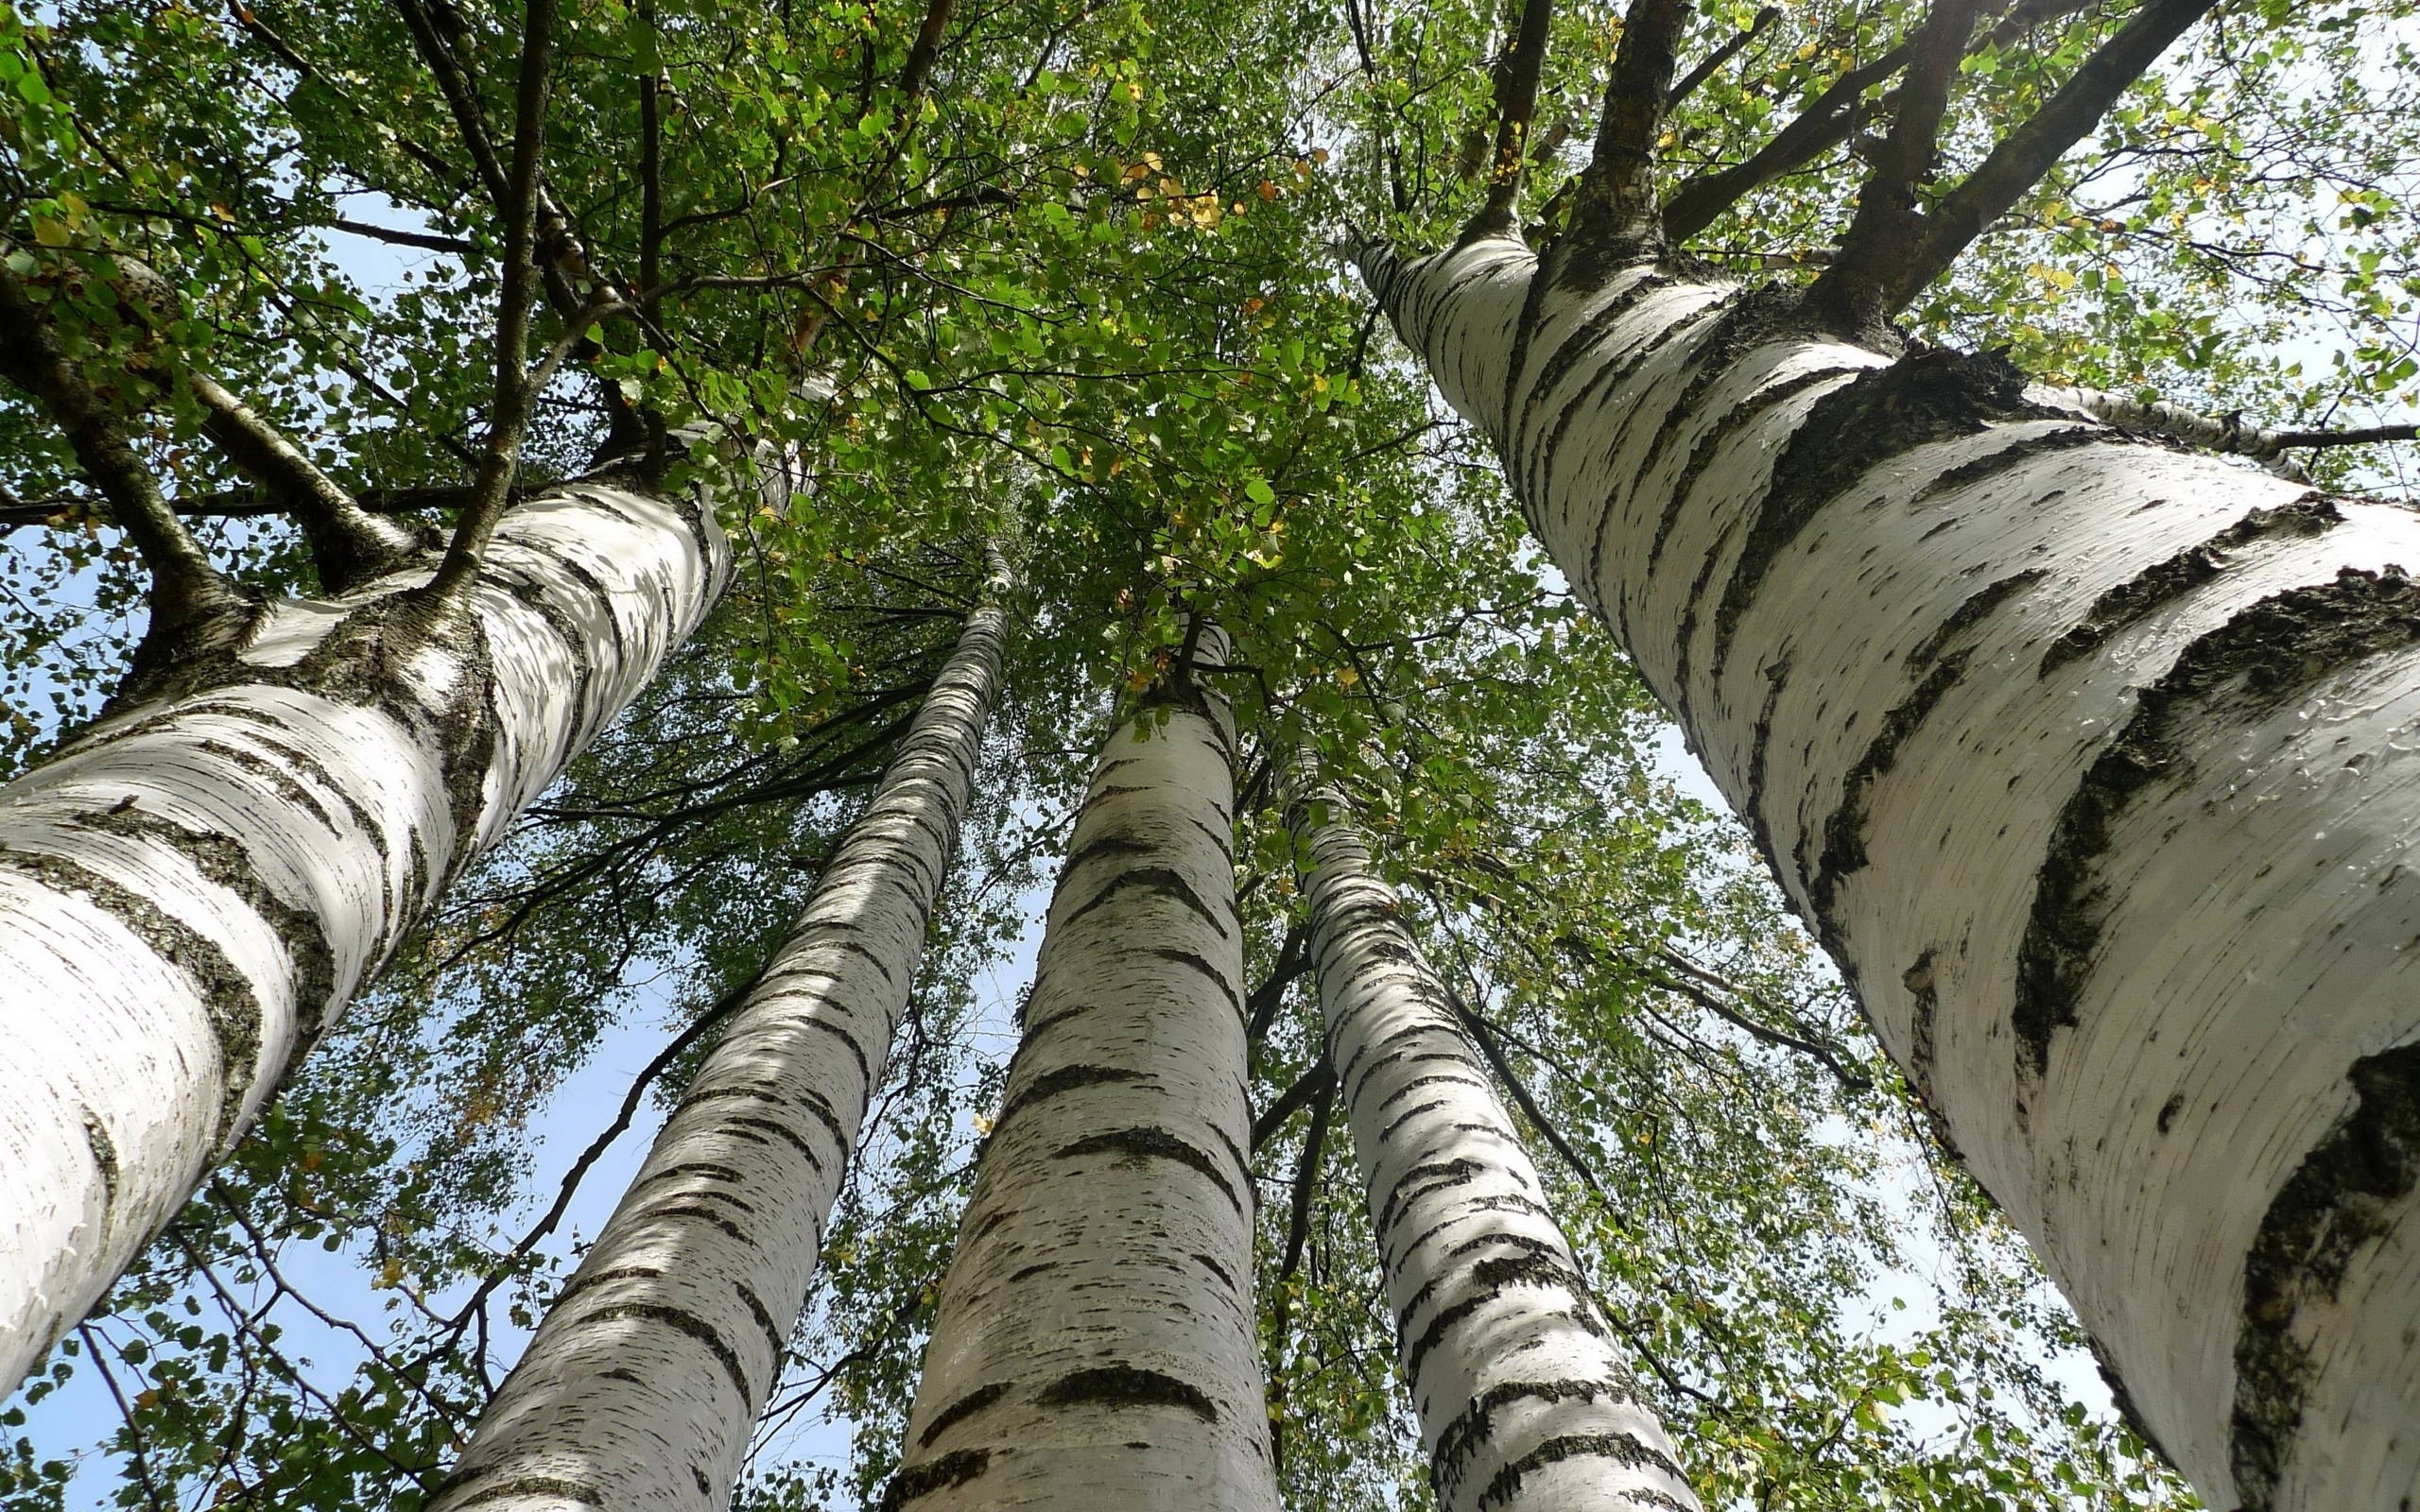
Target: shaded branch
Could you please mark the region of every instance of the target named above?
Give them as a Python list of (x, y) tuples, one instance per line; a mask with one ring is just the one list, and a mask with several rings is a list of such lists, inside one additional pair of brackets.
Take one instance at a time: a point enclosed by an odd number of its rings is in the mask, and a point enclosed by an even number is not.
[[(1685, 998), (1759, 1041), (1805, 1055), (1822, 1064), (1848, 1091), (1861, 1093), (1872, 1090), (1872, 1078), (1849, 1061), (1840, 1049), (1801, 1033), (1793, 1033), (1755, 1020), (1731, 1006), (1719, 993), (1697, 982), (1651, 969), (1642, 973), (1651, 984)], [(1663, 958), (1699, 977), (1717, 982), (1720, 980), (1663, 951)], [(1733, 987), (1729, 989), (1739, 996), (1749, 995)]]
[(1275, 1016), (1287, 987), (1310, 969), (1306, 927), (1299, 922), (1290, 923), (1268, 978), (1246, 999), (1247, 1042), (1256, 1042), (1266, 1033)]
[(2217, 0), (2148, 0), (2031, 117), (1997, 144), (1982, 163), (1931, 210), (1921, 244), (1894, 267), (1879, 291), (1888, 310), (1901, 309), (1945, 271), (1968, 246), (2048, 172), (2065, 152), (2096, 126), (2116, 102), (2187, 29), (2213, 7)]
[(1691, 9), (1685, 0), (1633, 0), (1628, 7), (1590, 163), (1578, 181), (1572, 214), (1572, 230), (1590, 244), (1619, 251), (1647, 248), (1661, 240), (1654, 179), (1656, 144), (1673, 85), (1679, 37)]
[(1463, 242), (1510, 232), (1514, 226), (1513, 207), (1529, 158), (1529, 139), (1534, 117), (1540, 76), (1547, 49), (1554, 0), (1524, 0), (1512, 47), (1498, 61), (1493, 83), (1498, 116), (1488, 192), (1483, 206), (1463, 230)]
[[(152, 622), (145, 639), (146, 648), (245, 605), (246, 598), (226, 581), (168, 504), (157, 479), (135, 452), (120, 419), (69, 358), (27, 284), (4, 265), (0, 265), (0, 375), (30, 394), (64, 434), (77, 459), (108, 502), (112, 522), (124, 531), (150, 576), (148, 597)], [(147, 658), (138, 650), (138, 672)]]
[(1530, 1091), (1510, 1063), (1491, 1024), (1449, 989), (1457, 1016), (1532, 1126), (1536, 1128), (1564, 1161), (1599, 1198), (1611, 1206), (1612, 1200), (1593, 1170), (1542, 1109)]
[(334, 216), (326, 223), (329, 229), (385, 243), (458, 255), (466, 255), (476, 251), (475, 244), (463, 238), (380, 226), (342, 216)]
[(1325, 1095), (1335, 1089), (1335, 1073), (1323, 1057), (1303, 1075), (1265, 1111), (1253, 1122), (1251, 1149), (1255, 1153), (1313, 1098)]
[[(1675, 246), (1697, 235), (1741, 198), (1805, 165), (1846, 141), (1873, 112), (1863, 98), (1866, 92), (1899, 73), (1917, 52), (1912, 39), (1833, 80), (1778, 133), (1741, 163), (1693, 175), (1673, 192), (1663, 210), (1666, 237)], [(2080, 9), (2086, 0), (2028, 0), (1986, 34), (1979, 46), (2004, 47), (2043, 23)], [(1997, 10), (2007, 0), (1997, 0), (1985, 13)]]
[(1682, 104), (1701, 86), (1742, 49), (1782, 17), (1783, 11), (1779, 6), (1768, 5), (1757, 12), (1750, 26), (1739, 30), (1694, 67), (1672, 87), (1666, 96), (1664, 108), (1668, 113)]
[[(501, 286), (493, 340), (494, 373), (488, 435), (479, 458), (473, 498), (460, 513), (441, 563), (426, 593), (438, 606), (451, 606), (469, 591), (510, 495), (534, 387), (525, 369), (537, 269), (535, 254), (545, 114), (548, 102), (555, 0), (526, 0), (522, 46), (516, 86), (511, 164), (499, 188), (499, 208), (505, 230)], [(475, 101), (471, 101), (465, 131), (479, 123)], [(413, 0), (399, 0), (408, 10), (420, 9)]]
[(1808, 301), (1843, 332), (1857, 332), (1905, 304), (1894, 297), (1927, 233), (1918, 195), (1935, 169), (1940, 130), (1954, 77), (1973, 29), (1979, 0), (1931, 0), (1896, 95), (1890, 132), (1870, 156), (1870, 170), (1858, 194), (1857, 210), (1833, 263), (1809, 286)]
[(308, 541), (324, 588), (334, 593), (384, 572), (418, 549), (412, 534), (371, 513), (273, 425), (214, 379), (191, 369), (184, 374), (186, 385), (206, 411), (202, 430), (240, 471), (261, 486), (279, 509), (294, 517)]

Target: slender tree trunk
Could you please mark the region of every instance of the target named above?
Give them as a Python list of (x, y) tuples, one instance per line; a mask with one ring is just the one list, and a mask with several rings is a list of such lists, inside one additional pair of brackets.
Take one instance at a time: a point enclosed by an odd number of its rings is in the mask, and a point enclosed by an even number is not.
[(84, 1315), (247, 1128), (287, 1073), (467, 864), (657, 672), (719, 593), (730, 556), (709, 510), (611, 472), (560, 487), (516, 508), (496, 540), (469, 613), (433, 621), (409, 593), (428, 573), (400, 571), (325, 602), (287, 602), (263, 610), (234, 654), (182, 673), (177, 690), (114, 711), (47, 763), (0, 790), (0, 1014), (10, 1042), (0, 1061), (0, 1160), (8, 1218), (0, 1236), (0, 1390), (13, 1385), (55, 1337)]
[(1614, 627), (1762, 844), (1789, 898), (1830, 949), (1913, 1086), (2073, 1301), (2133, 1416), (2216, 1507), (2392, 1507), (2420, 1486), (2420, 875), (2411, 867), (2420, 692), (2420, 516), (2402, 507), (2340, 498), (2135, 438), (2052, 403), (1999, 360), (1924, 350), (1896, 360), (1810, 334), (1787, 295), (1751, 293), (1644, 264), (1556, 284), (1520, 243), (1490, 238), (1409, 265), (1376, 249), (1364, 262), (1373, 288), (1457, 408), (1492, 436), (1537, 535), (1578, 591)]
[[(941, 1298), (901, 1469), (883, 1501), (887, 1512), (1188, 1510), (1273, 1512), (1277, 1505), (1251, 1304), (1252, 1207), (1240, 925), (1233, 896), (1231, 726), (1225, 707), (1205, 696), (1179, 696), (1142, 709), (1112, 736), (1096, 769), (1050, 912), (1020, 1045)], [(1200, 637), (1215, 662), (1222, 637)]]
[(1400, 918), (1400, 901), (1375, 872), (1335, 792), (1312, 792), (1288, 816), (1312, 862), (1307, 889), (1314, 964), (1329, 1063), (1336, 1067), (1398, 1334), (1399, 1362), (1410, 1385), (1441, 1512), (1579, 1512), (1624, 1507), (1693, 1512), (1699, 1504), (1657, 1416), (1638, 1399), (1633, 1377), (1547, 1203), (1547, 1193), (1456, 1014), (1451, 999)]
[(787, 941), (751, 988), (614, 1214), (489, 1408), (431, 1512), (551, 1512), (566, 1508), (720, 1508), (725, 1505), (806, 1296), (823, 1231), (874, 1089), (882, 1079), (968, 799), (1008, 634), (1000, 579), (972, 616), (865, 812), (840, 844)]

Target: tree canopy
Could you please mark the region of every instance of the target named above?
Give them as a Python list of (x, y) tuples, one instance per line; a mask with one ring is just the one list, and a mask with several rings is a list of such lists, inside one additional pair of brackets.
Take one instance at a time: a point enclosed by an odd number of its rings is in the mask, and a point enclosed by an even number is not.
[[(2009, 1227), (1956, 1163), (1737, 825), (1680, 781), (1676, 740), (1627, 657), (1534, 546), (1485, 441), (1452, 414), (1373, 306), (1343, 250), (1367, 236), (1443, 247), (1488, 204), (1542, 240), (1589, 208), (1575, 188), (1625, 33), (1618, 5), (873, 0), (64, 0), (0, 9), (0, 376), (1, 766), (25, 769), (173, 655), (175, 533), (144, 529), (126, 500), (146, 485), (225, 592), (249, 600), (336, 593), (352, 571), (295, 496), (315, 474), (406, 541), (434, 541), (618, 448), (716, 492), (740, 558), (730, 592), (665, 675), (475, 868), (117, 1289), (7, 1411), (0, 1506), (420, 1506), (569, 1270), (601, 1148), (644, 1139), (816, 881), (971, 608), (995, 543), (1018, 559), (1020, 629), (909, 1019), (737, 1503), (765, 1511), (874, 1504), (899, 1456), (921, 1351), (1014, 1030), (1013, 981), (1098, 743), (1214, 620), (1235, 642), (1219, 686), (1238, 711), (1237, 885), (1249, 944), (1261, 1342), (1289, 1505), (1417, 1507), (1429, 1496), (1349, 1152), (1324, 1112), (1287, 775), (1307, 746), (1335, 776), (1521, 1123), (1582, 1263), (1711, 1507), (2112, 1507), (2196, 1503), (2084, 1377), (2083, 1335)], [(2420, 78), (2406, 0), (2223, 0), (1905, 311), (1913, 339), (1999, 352), (2043, 380), (2292, 433), (2390, 424), (2420, 404), (2412, 183)], [(1900, 0), (1677, 7), (1681, 76), (1656, 142), (1665, 229), (1707, 266), (1794, 286), (1824, 275), (1920, 66), (1926, 7)], [(1941, 155), (1910, 179), (1933, 202), (2155, 0), (1999, 0), (1938, 74)], [(127, 476), (107, 477), (24, 369), (35, 328), (117, 431)], [(2399, 488), (2409, 434), (2290, 452), (2330, 485)], [(786, 471), (791, 502), (759, 507), (746, 474)], [(708, 422), (754, 448), (679, 445)], [(308, 462), (263, 465), (265, 436)]]

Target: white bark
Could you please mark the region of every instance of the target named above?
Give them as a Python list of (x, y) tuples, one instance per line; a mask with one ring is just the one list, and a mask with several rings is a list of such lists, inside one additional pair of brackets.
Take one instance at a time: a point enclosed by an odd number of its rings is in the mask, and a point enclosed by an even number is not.
[(841, 841), (792, 933), (740, 1004), (614, 1212), (490, 1406), (431, 1512), (591, 1512), (595, 1509), (722, 1509), (807, 1296), (825, 1225), (905, 1010), (935, 900), (956, 845), (1004, 654), (1008, 618), (995, 592), (972, 616), (863, 815)]
[(1307, 886), (1313, 958), (1329, 1061), (1337, 1070), (1398, 1334), (1399, 1361), (1409, 1383), (1441, 1512), (1588, 1512), (1599, 1507), (1695, 1512), (1699, 1505), (1658, 1418), (1639, 1399), (1632, 1374), (1547, 1204), (1547, 1194), (1457, 1018), (1451, 999), (1401, 919), (1397, 896), (1375, 873), (1362, 840), (1341, 817), (1341, 797), (1315, 792), (1289, 816), (1312, 863)]
[[(901, 1469), (882, 1503), (886, 1512), (966, 1512), (1045, 1507), (1057, 1512), (1274, 1512), (1277, 1503), (1252, 1311), (1251, 1182), (1239, 920), (1233, 898), (1231, 730), (1223, 705), (1172, 702), (1146, 708), (1112, 736), (1096, 768), (1049, 917), (1019, 1047), (940, 1301)], [(1217, 662), (1221, 638), (1207, 633), (1202, 655)]]
[(428, 909), (449, 878), (485, 848), (657, 671), (718, 594), (730, 557), (708, 510), (602, 476), (551, 490), (508, 515), (476, 590), (472, 629), (390, 655), (377, 629), (426, 571), (398, 572), (329, 601), (267, 609), (244, 649), (208, 683), (118, 713), (76, 738), (55, 759), (0, 789), (0, 1014), (11, 1040), (0, 1062), (0, 1160), (7, 1215), (0, 1238), (0, 1391), (12, 1386), (56, 1336), (84, 1315), (246, 1129), (290, 1068)]
[(2214, 1506), (2390, 1509), (2420, 1489), (2420, 878), (2407, 863), (2420, 817), (2420, 593), (2399, 564), (2420, 564), (2420, 515), (2396, 506), (2336, 498), (2123, 436), (2082, 416), (2032, 403), (2006, 365), (1930, 352), (1893, 363), (1792, 325), (1786, 301), (1634, 266), (1599, 285), (1545, 289), (1521, 328), (1535, 261), (1520, 244), (1493, 239), (1410, 266), (1373, 254), (1370, 279), (1454, 404), (1493, 438), (1546, 549), (1627, 644), (1859, 993), (1883, 1040), (2077, 1308), (2142, 1422)]

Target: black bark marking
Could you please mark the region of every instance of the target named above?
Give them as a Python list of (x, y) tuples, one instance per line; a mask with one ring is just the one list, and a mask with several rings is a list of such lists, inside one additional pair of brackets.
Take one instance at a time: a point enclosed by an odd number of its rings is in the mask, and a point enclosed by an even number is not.
[(2343, 521), (2334, 503), (2314, 493), (2277, 508), (2255, 510), (2206, 541), (2170, 557), (2100, 595), (2082, 621), (2054, 642), (2042, 658), (2038, 674), (2043, 677), (2100, 648), (2116, 634), (2219, 576), (2230, 564), (2226, 554), (2269, 538), (2298, 539), (2321, 535)]
[(614, 1304), (584, 1315), (583, 1322), (610, 1319), (631, 1319), (658, 1323), (700, 1343), (716, 1358), (739, 1393), (743, 1402), (752, 1407), (756, 1403), (738, 1356), (711, 1322), (686, 1310), (666, 1304), (632, 1301)]
[(1245, 1211), (1236, 1188), (1214, 1156), (1164, 1128), (1142, 1126), (1103, 1132), (1086, 1137), (1053, 1151), (1053, 1159), (1072, 1159), (1109, 1152), (1135, 1163), (1153, 1159), (1171, 1160), (1201, 1172), (1217, 1186), (1239, 1214)]
[(1123, 870), (1091, 899), (1069, 913), (1059, 924), (1063, 929), (1070, 926), (1123, 891), (1133, 888), (1174, 900), (1210, 924), (1222, 938), (1231, 937), (1231, 929), (1198, 894), (1187, 880), (1172, 868), (1147, 865)]
[(2377, 573), (2342, 568), (2333, 582), (2288, 590), (2256, 602), (2188, 645), (2165, 676), (2140, 694), (2133, 715), (2087, 771), (2056, 820), (2038, 877), (2035, 899), (2017, 959), (2016, 1001), (2011, 1017), (2020, 1074), (2046, 1074), (2050, 1042), (2058, 1028), (2073, 1025), (2110, 902), (2099, 876), (2116, 823), (2138, 796), (2155, 783), (2185, 781), (2192, 771), (2191, 750), (2213, 745), (2206, 731), (2254, 722), (2282, 708), (2331, 671), (2420, 642), (2420, 588), (2398, 567)]
[(1737, 435), (1769, 410), (1813, 387), (1861, 369), (1827, 368), (1802, 373), (1759, 389), (1731, 408), (1699, 442), (1670, 492), (1651, 544), (1647, 571), (1651, 576), (1657, 568), (1670, 535), (1678, 524), (1689, 494), (1724, 448)]
[(1093, 1086), (1141, 1082), (1150, 1080), (1145, 1074), (1120, 1067), (1071, 1063), (1044, 1074), (1008, 1098), (993, 1127), (995, 1134), (1017, 1115), (1038, 1104), (1071, 1091)]
[(620, 1280), (658, 1280), (664, 1274), (659, 1266), (633, 1265), (611, 1268), (592, 1274), (583, 1272), (576, 1275), (556, 1297), (553, 1305), (558, 1310), (576, 1297), (595, 1287)]
[(1922, 642), (1908, 653), (1907, 665), (1911, 672), (1930, 665), (1951, 643), (2012, 597), (2050, 576), (2047, 569), (2036, 568), (2024, 570), (1994, 581), (1967, 597)]
[(1454, 1492), (1461, 1484), (1470, 1457), (1487, 1443), (1495, 1415), (1505, 1407), (1526, 1400), (1551, 1402), (1568, 1400), (1595, 1401), (1601, 1397), (1624, 1404), (1637, 1400), (1628, 1382), (1568, 1379), (1552, 1381), (1502, 1382), (1473, 1400), (1441, 1433), (1430, 1461), (1430, 1479), (1442, 1505), (1450, 1505)]
[(1547, 1250), (1508, 1257), (1493, 1257), (1474, 1263), (1466, 1275), (1475, 1294), (1439, 1311), (1405, 1352), (1406, 1376), (1416, 1383), (1426, 1360), (1451, 1329), (1515, 1287), (1563, 1290), (1577, 1297), (1586, 1297), (1585, 1280), (1570, 1262)]
[(1374, 1231), (1382, 1243), (1409, 1204), (1440, 1189), (1465, 1182), (1485, 1174), (1492, 1168), (1471, 1158), (1459, 1158), (1449, 1161), (1425, 1162), (1410, 1169), (1398, 1180), (1376, 1217)]
[[(1582, 1457), (1610, 1458), (1628, 1466), (1657, 1469), (1677, 1481), (1685, 1481), (1677, 1463), (1630, 1434), (1617, 1432), (1559, 1436), (1547, 1441), (1507, 1466), (1495, 1476), (1478, 1503), (1478, 1512), (1510, 1503), (1517, 1495), (1522, 1482), (1533, 1471), (1568, 1459)], [(1654, 1490), (1641, 1489), (1625, 1492), (1625, 1499), (1646, 1504), (1685, 1508), (1687, 1504)]]
[[(1409, 1079), (1392, 1091), (1378, 1103), (1374, 1111), (1381, 1112), (1419, 1091), (1423, 1088), (1449, 1083), (1469, 1087), (1483, 1092), (1488, 1091), (1487, 1082), (1476, 1075), (1456, 1075), (1442, 1074), (1433, 1074)], [(1451, 1057), (1467, 1066), (1461, 1057)]]
[(1894, 768), (1899, 750), (1963, 677), (1971, 653), (1961, 649), (1937, 662), (1915, 688), (1886, 713), (1871, 741), (1845, 775), (1841, 799), (1821, 828), (1822, 847), (1808, 887), (1810, 906), (1826, 944), (1840, 954), (1845, 938), (1831, 914), (1839, 887), (1848, 876), (1864, 868), (1870, 859), (1863, 841), (1876, 785)]
[(854, 954), (869, 962), (887, 983), (896, 984), (896, 977), (891, 966), (880, 954), (856, 939), (842, 936), (818, 941), (822, 948), (831, 949)]
[(1210, 980), (1241, 1017), (1242, 1001), (1234, 983), (1201, 954), (1182, 948), (1162, 946), (1148, 949), (1143, 954), (1195, 971)]
[(682, 1179), (693, 1176), (737, 1185), (745, 1178), (736, 1169), (717, 1162), (697, 1160), (686, 1161), (665, 1167), (644, 1177), (632, 1184), (632, 1190), (658, 1182)]
[(185, 973), (196, 987), (220, 1054), (222, 1085), (213, 1137), (223, 1151), (241, 1130), (238, 1121), (259, 1068), (263, 1008), (250, 980), (214, 941), (154, 905), (147, 899), (71, 859), (0, 846), (0, 864), (29, 875), (45, 887), (64, 895), (81, 894), (145, 942), (158, 956)]
[(2244, 1512), (2269, 1512), (2298, 1441), (2313, 1366), (2308, 1348), (2293, 1333), (2298, 1313), (2333, 1304), (2356, 1252), (2389, 1234), (2407, 1211), (2420, 1176), (2420, 1045), (2406, 1045), (2356, 1060), (2346, 1074), (2358, 1098), (2353, 1111), (2312, 1149), (2272, 1201), (2245, 1263), (2241, 1327), (2235, 1348), (2237, 1383), (2232, 1414), (2231, 1468)]
[(982, 1476), (988, 1469), (993, 1451), (979, 1448), (954, 1452), (921, 1465), (902, 1469), (890, 1482), (879, 1503), (878, 1512), (893, 1512), (937, 1492), (967, 1484)]
[[(777, 1120), (752, 1115), (723, 1119), (723, 1126), (729, 1130), (744, 1129), (760, 1130), (769, 1133), (792, 1146), (805, 1160), (810, 1167), (820, 1172), (823, 1169), (823, 1162), (804, 1138), (789, 1125)], [(845, 1143), (839, 1149), (844, 1160), (849, 1150)]]
[(1910, 512), (1921, 511), (1938, 498), (2016, 469), (2034, 458), (2088, 445), (2114, 443), (2119, 435), (2097, 424), (2082, 423), (2070, 427), (2022, 436), (1986, 455), (1945, 471), (1918, 491), (1910, 501)]
[(919, 1449), (929, 1448), (938, 1437), (953, 1426), (994, 1404), (1009, 1394), (1011, 1388), (1009, 1383), (995, 1383), (977, 1388), (940, 1412), (916, 1438)]
[(872, 1080), (869, 1058), (864, 1049), (845, 1027), (828, 1018), (810, 1016), (801, 1021), (804, 1027), (822, 1032), (838, 1040), (849, 1052), (858, 1071), (861, 1085), (871, 1088)]
[(1392, 1141), (1404, 1126), (1423, 1115), (1451, 1106), (1446, 1100), (1438, 1100), (1422, 1104), (1400, 1114), (1384, 1127), (1379, 1136), (1379, 1142), (1383, 1145)]
[[(692, 1220), (715, 1228), (740, 1244), (754, 1244), (753, 1238), (722, 1212), (697, 1203), (677, 1203), (648, 1210), (644, 1216), (649, 1220), (676, 1218)], [(719, 1194), (701, 1194), (698, 1195), (724, 1195)]]
[[(1608, 301), (1569, 334), (1539, 367), (1535, 377), (1530, 380), (1518, 417), (1513, 417), (1508, 405), (1507, 449), (1514, 449), (1535, 421), (1538, 409), (1580, 364), (1598, 355), (1600, 342), (1648, 297), (1679, 282), (1674, 276), (1657, 273), (1644, 276)], [(1554, 435), (1541, 451), (1549, 455), (1579, 400), (1604, 380), (1601, 369), (1558, 415)]]
[[(1522, 461), (1522, 477), (1532, 490), (1544, 483), (1539, 469), (1550, 468), (1578, 415), (1601, 393), (1616, 392), (1662, 351), (1703, 323), (1720, 317), (1728, 301), (1715, 301), (1688, 312), (1654, 333), (1627, 356), (1596, 370), (1574, 396), (1561, 407), (1548, 433), (1540, 445)], [(1593, 341), (1581, 356), (1597, 356), (1597, 343)], [(1543, 397), (1548, 390), (1543, 386), (1532, 389), (1533, 399)]]
[(1127, 1366), (1111, 1366), (1074, 1372), (1050, 1384), (1037, 1400), (1044, 1405), (1102, 1404), (1116, 1407), (1172, 1405), (1189, 1411), (1205, 1422), (1218, 1422), (1219, 1415), (1213, 1400), (1192, 1384), (1162, 1372)]
[(1234, 1275), (1212, 1255), (1194, 1251), (1189, 1257), (1200, 1263), (1224, 1284), (1233, 1293), (1237, 1289)]
[[(609, 1503), (607, 1488), (595, 1483), (544, 1475), (515, 1476), (483, 1487), (454, 1503), (456, 1508), (466, 1509), (503, 1500), (526, 1496), (541, 1496), (560, 1498), (604, 1512)], [(473, 1483), (482, 1471), (472, 1471), (448, 1477), (441, 1486), (436, 1496), (441, 1499), (447, 1492)]]
[(786, 1350), (786, 1338), (776, 1323), (769, 1310), (754, 1291), (744, 1282), (734, 1281), (735, 1292), (764, 1333), (769, 1348), (773, 1373), (778, 1375)]
[(1930, 443), (1979, 433), (1993, 422), (2041, 415), (2024, 400), (2025, 376), (2003, 358), (1930, 350), (1871, 371), (1817, 401), (1773, 467), (1765, 493), (1748, 512), (1749, 530), (1716, 610), (1712, 674), (1719, 682), (1739, 623), (1782, 556), (1817, 516), (1876, 466)]

